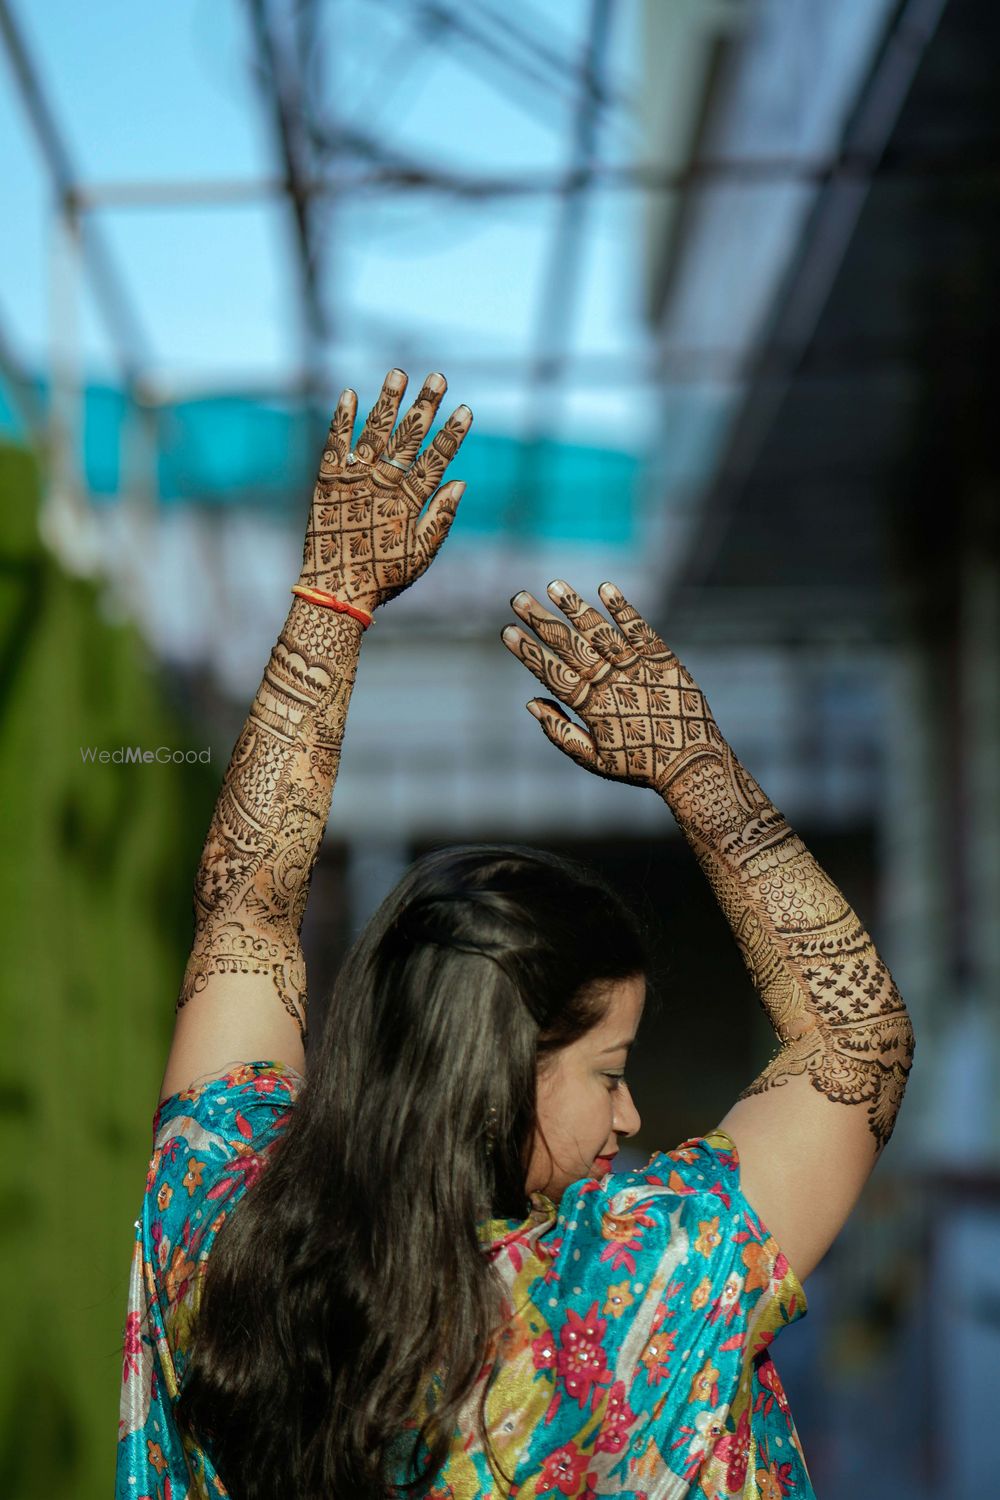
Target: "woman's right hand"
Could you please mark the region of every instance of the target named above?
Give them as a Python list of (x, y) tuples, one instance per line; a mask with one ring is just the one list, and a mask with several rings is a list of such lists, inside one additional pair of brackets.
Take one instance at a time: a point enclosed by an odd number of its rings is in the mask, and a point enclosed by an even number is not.
[(564, 581), (556, 579), (546, 589), (562, 617), (544, 608), (529, 592), (513, 596), (510, 606), (539, 639), (511, 624), (501, 633), (504, 643), (548, 689), (579, 715), (586, 727), (584, 731), (551, 699), (534, 699), (526, 706), (535, 714), (551, 742), (586, 769), (602, 777), (663, 791), (683, 768), (700, 758), (722, 759), (725, 743), (705, 698), (678, 658), (612, 583), (604, 582), (597, 591), (613, 621), (613, 625)]

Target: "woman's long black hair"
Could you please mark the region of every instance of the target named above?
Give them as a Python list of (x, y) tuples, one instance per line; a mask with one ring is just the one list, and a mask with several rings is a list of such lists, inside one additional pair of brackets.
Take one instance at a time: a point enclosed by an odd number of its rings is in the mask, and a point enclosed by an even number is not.
[[(648, 958), (638, 923), (604, 879), (576, 861), (515, 845), (466, 845), (435, 850), (416, 862), (382, 903), (351, 949), (335, 982), (323, 1031), (286, 1131), (274, 1148), (267, 1169), (222, 1226), (208, 1263), (190, 1360), (176, 1412), (182, 1430), (207, 1448), (233, 1500), (372, 1500), (426, 1489), (443, 1464), (460, 1410), (481, 1373), (504, 1317), (501, 1282), (481, 1248), (476, 1222), (487, 1217), (527, 1217), (526, 1175), (534, 1136), (537, 1069), (603, 1018), (610, 984), (645, 973)], [(490, 1106), (496, 1110), (496, 1147), (486, 1146)], [(429, 1412), (414, 1439), (414, 1415)]]

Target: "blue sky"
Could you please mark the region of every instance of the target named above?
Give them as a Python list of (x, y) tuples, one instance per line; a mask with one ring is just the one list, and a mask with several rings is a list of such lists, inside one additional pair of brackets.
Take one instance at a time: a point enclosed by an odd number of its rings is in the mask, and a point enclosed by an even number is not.
[[(327, 362), (331, 392), (348, 382), (366, 393), (396, 361), (417, 381), (436, 364), (451, 376), (451, 394), (475, 407), (478, 422), (491, 430), (517, 432), (528, 419), (523, 372), (450, 374), (449, 359), (521, 361), (532, 352), (555, 204), (543, 197), (463, 204), (427, 197), (352, 194), (324, 207), (328, 289), (337, 329)], [(15, 14), (84, 182), (255, 180), (274, 175), (277, 159), (251, 73), (253, 49), (246, 7), (235, 0), (175, 0), (168, 6), (110, 0), (86, 9), (62, 0), (36, 7), (14, 0)], [(233, 206), (102, 209), (99, 219), (149, 342), (150, 374), (165, 395), (287, 382), (297, 367), (299, 344), (288, 211), (280, 201)], [(467, 172), (515, 174), (560, 170), (567, 161), (571, 129), (570, 96), (519, 85), (487, 56), (426, 43), (418, 29), (419, 4), (332, 0), (322, 10), (323, 98), (335, 100), (338, 117), (405, 153)], [(591, 196), (571, 348), (590, 359), (590, 377), (565, 386), (547, 424), (566, 436), (636, 449), (646, 441), (652, 412), (643, 386), (598, 378), (604, 357), (618, 370), (648, 349), (650, 336), (641, 317), (643, 220), (637, 194), (604, 192)], [(0, 61), (0, 130), (5, 168), (0, 184), (0, 324), (21, 359), (34, 370), (48, 367), (52, 344), (50, 301), (53, 224), (49, 182), (5, 60)], [(572, 57), (590, 8), (584, 0), (532, 0), (511, 13), (547, 47)], [(114, 378), (114, 361), (87, 287), (79, 295), (79, 341), (72, 332), (73, 301), (60, 303), (58, 337), (79, 353), (89, 376)], [(640, 12), (638, 0), (617, 5), (607, 74), (623, 93), (635, 96)], [(620, 161), (638, 153), (638, 126), (624, 118), (600, 139), (603, 159)]]

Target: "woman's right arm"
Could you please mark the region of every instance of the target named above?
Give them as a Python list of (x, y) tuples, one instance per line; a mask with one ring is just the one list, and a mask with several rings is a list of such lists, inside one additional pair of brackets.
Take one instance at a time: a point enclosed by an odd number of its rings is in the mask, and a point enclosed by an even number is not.
[(913, 1057), (913, 1030), (906, 1007), (864, 924), (726, 743), (701, 692), (679, 660), (611, 584), (600, 590), (614, 626), (571, 590), (548, 589), (566, 618), (551, 615), (529, 595), (517, 595), (512, 605), (552, 651), (521, 635), (506, 642), (534, 673), (585, 720), (585, 734), (554, 703), (539, 704), (538, 715), (550, 739), (580, 764), (602, 776), (654, 787), (671, 810), (715, 891), (781, 1046), (719, 1124), (738, 1146), (744, 1191), (802, 1280), (816, 1267), (845, 1222), (893, 1129)]

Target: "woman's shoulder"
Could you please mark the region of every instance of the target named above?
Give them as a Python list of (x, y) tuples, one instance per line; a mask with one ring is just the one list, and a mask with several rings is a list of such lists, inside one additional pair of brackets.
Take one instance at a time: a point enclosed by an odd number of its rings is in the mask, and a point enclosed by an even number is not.
[(153, 1151), (148, 1165), (141, 1223), (144, 1256), (164, 1279), (164, 1309), (184, 1300), (196, 1262), (207, 1254), (223, 1218), (260, 1176), (289, 1119), (300, 1077), (285, 1065), (268, 1061), (236, 1063), (224, 1072), (200, 1079), (162, 1101), (154, 1118)]
[(694, 1305), (711, 1290), (714, 1296), (738, 1288), (744, 1303), (775, 1296), (788, 1308), (788, 1321), (802, 1316), (807, 1309), (805, 1294), (778, 1243), (742, 1193), (738, 1151), (731, 1137), (719, 1129), (684, 1141), (670, 1151), (654, 1152), (644, 1166), (574, 1183), (563, 1196), (553, 1234), (560, 1278), (580, 1281), (578, 1271), (586, 1265), (590, 1277), (627, 1278), (630, 1289), (654, 1280), (701, 1287)]
[(716, 1129), (703, 1135), (689, 1138), (670, 1150), (654, 1152), (644, 1166), (625, 1172), (609, 1173), (603, 1181), (604, 1190), (609, 1196), (630, 1195), (635, 1202), (640, 1198), (659, 1199), (704, 1197), (729, 1207), (734, 1196), (742, 1197), (739, 1157), (735, 1143), (726, 1132)]
[(161, 1102), (153, 1120), (153, 1151), (147, 1175), (147, 1198), (151, 1214), (179, 1211), (179, 1203), (194, 1214), (209, 1200), (231, 1199), (253, 1183), (262, 1171), (270, 1149), (285, 1130), (302, 1078), (285, 1064), (269, 1061), (236, 1062), (226, 1071), (199, 1079)]
[(164, 1134), (176, 1129), (179, 1121), (193, 1121), (216, 1131), (234, 1123), (245, 1141), (256, 1134), (255, 1127), (264, 1128), (273, 1124), (275, 1114), (284, 1114), (293, 1103), (304, 1081), (301, 1075), (284, 1063), (270, 1060), (233, 1062), (224, 1070), (195, 1080), (188, 1086), (166, 1097), (160, 1102), (153, 1119), (154, 1144), (159, 1145)]

